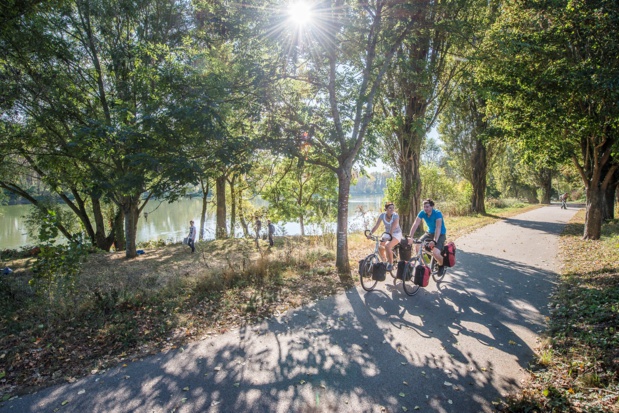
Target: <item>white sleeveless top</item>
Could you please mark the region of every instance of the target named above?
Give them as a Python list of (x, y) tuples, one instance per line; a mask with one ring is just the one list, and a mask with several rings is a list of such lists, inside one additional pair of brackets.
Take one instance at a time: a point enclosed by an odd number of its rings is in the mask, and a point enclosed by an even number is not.
[(379, 218), (383, 221), (385, 228), (385, 232), (392, 234), (392, 236), (396, 237), (396, 238), (400, 239), (402, 232), (401, 228), (398, 223), (397, 227), (393, 228), (392, 229), (392, 224), (395, 220), (395, 219), (399, 217), (397, 213), (394, 212), (392, 215), (390, 220), (387, 220), (387, 218), (386, 213), (382, 213)]

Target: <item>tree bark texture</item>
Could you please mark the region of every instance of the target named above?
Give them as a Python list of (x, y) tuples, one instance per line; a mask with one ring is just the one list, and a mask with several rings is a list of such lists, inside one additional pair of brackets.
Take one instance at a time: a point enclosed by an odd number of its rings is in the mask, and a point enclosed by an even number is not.
[(124, 213), (122, 208), (118, 208), (117, 213), (113, 220), (112, 225), (113, 225), (115, 238), (114, 239), (114, 246), (117, 251), (122, 251), (126, 249), (126, 241), (124, 227)]
[(92, 207), (93, 211), (93, 217), (95, 221), (95, 226), (96, 230), (94, 235), (96, 247), (101, 249), (105, 251), (109, 251), (113, 244), (114, 246), (115, 234), (113, 225), (109, 235), (105, 236), (105, 224), (102, 211), (100, 202), (100, 198), (95, 196), (91, 196)]
[(538, 173), (538, 184), (541, 190), (541, 197), (540, 204), (551, 204), (552, 180), (552, 170), (548, 168), (542, 168)]
[(226, 198), (225, 194), (226, 186), (226, 176), (221, 176), (216, 179), (216, 239), (222, 239), (227, 238), (228, 234), (226, 222)]
[[(615, 199), (616, 190), (619, 183), (619, 168), (616, 169), (609, 182), (605, 190), (603, 195), (602, 208), (603, 208), (602, 212), (603, 220), (609, 220), (614, 219)], [(610, 169), (615, 166), (613, 163), (609, 162), (604, 169), (604, 174), (608, 174)]]
[(207, 200), (209, 189), (209, 183), (208, 179), (200, 180), (202, 191), (202, 206), (200, 218), (200, 226), (199, 239), (201, 242), (204, 238), (205, 226), (207, 207), (208, 202)]
[(584, 161), (582, 166), (575, 157), (574, 162), (582, 178), (586, 188), (587, 201), (586, 208), (586, 217), (583, 238), (598, 240), (601, 236), (601, 229), (604, 216), (603, 212), (605, 207), (605, 194), (607, 189), (612, 183), (615, 172), (619, 169), (619, 165), (612, 162), (612, 150), (615, 143), (613, 139), (607, 136), (595, 136), (581, 139), (581, 150), (582, 154), (580, 159)]
[(350, 184), (352, 176), (352, 166), (340, 168), (337, 173), (339, 186), (338, 195), (338, 210), (336, 236), (337, 241), (336, 254), (336, 266), (340, 274), (350, 276), (350, 267), (348, 253), (347, 235), (348, 229), (348, 208), (350, 188)]
[(475, 139), (471, 160), (472, 182), (471, 182), (473, 189), (471, 199), (471, 212), (475, 213), (484, 214), (486, 213), (485, 206), (485, 195), (487, 184), (487, 173), (488, 165), (487, 150), (484, 142), (480, 139)]
[(122, 206), (125, 220), (126, 258), (135, 258), (137, 255), (136, 241), (137, 233), (137, 225), (139, 217), (139, 205), (140, 199), (139, 195), (124, 196)]
[(237, 211), (236, 213), (237, 207), (237, 199), (235, 190), (236, 174), (234, 174), (229, 181), (231, 201), (230, 227), (230, 235), (233, 239), (235, 236), (236, 219)]
[(397, 203), (398, 210), (400, 217), (400, 225), (404, 233), (408, 233), (420, 209), (421, 201), (421, 191), (420, 158), (421, 146), (423, 137), (412, 131), (401, 140), (401, 151), (399, 163), (399, 169), (401, 181), (401, 189), (400, 198)]

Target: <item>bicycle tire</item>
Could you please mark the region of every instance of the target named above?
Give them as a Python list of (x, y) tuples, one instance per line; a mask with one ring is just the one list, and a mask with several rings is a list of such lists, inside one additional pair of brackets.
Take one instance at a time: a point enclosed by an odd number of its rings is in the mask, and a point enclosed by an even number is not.
[(432, 258), (431, 262), (431, 266), (432, 272), (431, 270), (433, 280), (437, 283), (441, 281), (444, 277), (446, 273), (446, 268), (442, 275), (439, 275), (439, 267), (437, 263), (434, 258)]
[(374, 265), (380, 262), (380, 258), (375, 254), (369, 254), (364, 260), (363, 267), (363, 271), (360, 275), (360, 282), (363, 289), (368, 292), (373, 290), (377, 286), (378, 281), (371, 278), (372, 273), (372, 269)]
[[(419, 292), (420, 286), (415, 284), (414, 284), (412, 275), (409, 279), (405, 272), (402, 282), (402, 288), (405, 293), (410, 296), (413, 296)], [(414, 267), (417, 260), (416, 257), (410, 260), (407, 265), (406, 272), (410, 271)], [(394, 282), (395, 285), (395, 279)]]

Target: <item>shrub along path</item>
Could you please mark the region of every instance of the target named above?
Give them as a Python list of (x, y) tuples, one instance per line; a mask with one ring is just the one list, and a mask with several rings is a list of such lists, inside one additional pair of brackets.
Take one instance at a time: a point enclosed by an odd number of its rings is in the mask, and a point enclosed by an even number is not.
[(282, 411), (410, 411), (489, 412), (494, 410), (502, 397), (520, 387), (540, 332), (545, 328), (549, 295), (556, 281), (558, 235), (576, 210), (560, 210), (558, 205), (532, 211), (483, 228), (458, 239), (458, 263), (438, 286), (433, 284), (416, 296), (409, 297), (390, 284), (382, 284), (377, 291), (366, 293), (356, 288), (255, 324), (250, 324), (215, 337), (207, 337), (169, 352), (126, 363), (73, 382), (7, 401), (0, 410), (5, 411), (142, 411)]

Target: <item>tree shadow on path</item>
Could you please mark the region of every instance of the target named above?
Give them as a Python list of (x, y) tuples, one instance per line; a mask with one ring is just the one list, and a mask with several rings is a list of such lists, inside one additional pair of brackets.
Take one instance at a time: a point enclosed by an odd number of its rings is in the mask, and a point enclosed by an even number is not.
[(355, 289), (255, 325), (189, 345), (184, 348), (90, 376), (73, 383), (55, 387), (5, 403), (1, 411), (39, 412), (43, 411), (84, 412), (139, 412), (162, 411), (191, 412), (369, 412), (413, 410), (444, 412), (491, 412), (492, 402), (519, 385), (505, 370), (514, 366), (525, 367), (533, 354), (531, 336), (544, 328), (545, 303), (554, 283), (554, 274), (527, 265), (460, 250), (456, 268), (449, 271), (443, 282), (434, 284), (413, 297), (406, 296), (399, 287), (388, 285), (369, 294)]

